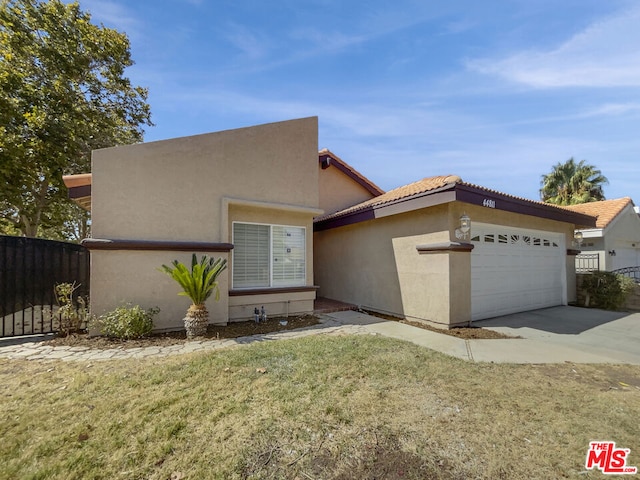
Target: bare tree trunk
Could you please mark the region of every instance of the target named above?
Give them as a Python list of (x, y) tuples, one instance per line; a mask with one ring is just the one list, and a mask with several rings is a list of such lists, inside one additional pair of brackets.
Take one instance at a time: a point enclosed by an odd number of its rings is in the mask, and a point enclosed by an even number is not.
[(29, 218), (26, 214), (22, 213), (20, 217), (22, 221), (21, 231), (24, 236), (37, 238), (43, 210), (46, 205), (46, 196), (49, 185), (49, 182), (45, 179), (40, 185), (39, 191), (34, 196), (35, 210), (32, 218)]

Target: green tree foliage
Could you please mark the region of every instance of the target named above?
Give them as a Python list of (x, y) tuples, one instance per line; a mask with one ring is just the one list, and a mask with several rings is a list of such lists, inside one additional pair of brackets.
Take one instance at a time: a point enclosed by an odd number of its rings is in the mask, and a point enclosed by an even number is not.
[(142, 141), (144, 132), (142, 125), (152, 125), (146, 89), (133, 86), (124, 73), (125, 68), (132, 65), (129, 41), (125, 34), (91, 23), (90, 15), (82, 11), (78, 3), (65, 4), (58, 0), (0, 0), (0, 179), (0, 232), (11, 233), (16, 231), (28, 236), (68, 237), (68, 230), (80, 231), (87, 226), (87, 221), (69, 201), (61, 175), (90, 172), (90, 150), (122, 144), (129, 144)]
[(566, 162), (555, 165), (550, 173), (542, 176), (540, 193), (542, 201), (559, 205), (570, 205), (604, 200), (603, 185), (608, 183), (607, 178), (593, 165), (586, 164), (584, 160), (576, 163), (572, 157)]

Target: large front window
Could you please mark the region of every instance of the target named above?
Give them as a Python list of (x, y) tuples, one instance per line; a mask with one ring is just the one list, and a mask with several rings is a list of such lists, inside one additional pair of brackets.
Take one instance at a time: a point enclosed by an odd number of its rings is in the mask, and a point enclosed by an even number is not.
[(296, 286), (304, 286), (306, 282), (306, 270), (305, 227), (300, 227), (233, 222), (233, 288), (281, 287)]

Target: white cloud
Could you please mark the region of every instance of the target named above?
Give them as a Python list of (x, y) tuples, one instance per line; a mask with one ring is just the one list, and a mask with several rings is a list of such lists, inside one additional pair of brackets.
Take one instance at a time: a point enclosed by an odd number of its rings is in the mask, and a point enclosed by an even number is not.
[(531, 50), (518, 53), (503, 59), (480, 59), (467, 61), (467, 67), (480, 73), (497, 75), (515, 82), (538, 88), (571, 87), (603, 87), (640, 86), (640, 7), (604, 19), (591, 25), (556, 48), (548, 51)]
[(139, 21), (130, 10), (122, 5), (112, 1), (94, 0), (86, 0), (82, 2), (82, 7), (91, 14), (93, 23), (101, 23), (110, 28), (113, 28), (119, 31), (124, 31), (130, 38), (138, 33), (141, 26)]
[(615, 116), (640, 113), (640, 103), (631, 102), (629, 103), (608, 103), (589, 110), (583, 113), (582, 118), (605, 116)]
[(237, 24), (233, 24), (230, 24), (225, 33), (224, 36), (234, 47), (242, 52), (248, 59), (253, 60), (259, 59), (265, 56), (268, 50), (266, 39), (261, 38), (248, 28), (242, 25)]

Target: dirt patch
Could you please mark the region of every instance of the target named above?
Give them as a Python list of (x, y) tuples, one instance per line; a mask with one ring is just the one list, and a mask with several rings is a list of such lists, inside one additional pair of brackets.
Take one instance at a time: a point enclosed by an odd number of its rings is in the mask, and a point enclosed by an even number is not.
[(274, 440), (247, 455), (243, 463), (243, 478), (281, 478), (292, 479), (315, 478), (330, 478), (336, 480), (349, 480), (354, 478), (370, 480), (380, 479), (397, 480), (408, 478), (453, 478), (447, 460), (421, 454), (403, 449), (403, 444), (408, 441), (384, 428), (363, 428), (356, 432), (351, 428), (345, 426), (330, 433), (320, 436), (309, 442), (301, 442), (300, 438), (286, 442), (281, 439)]
[(629, 391), (629, 390), (640, 391), (640, 371), (624, 365), (600, 365), (596, 367), (589, 365), (568, 363), (561, 365), (539, 365), (535, 367), (541, 371), (547, 376), (565, 381), (572, 381), (604, 391), (612, 390)]
[[(186, 342), (186, 334), (184, 330), (174, 332), (156, 333), (140, 339), (123, 340), (99, 336), (90, 338), (86, 333), (78, 333), (63, 337), (56, 337), (45, 342), (49, 346), (81, 346), (96, 349), (106, 349), (118, 347), (123, 348), (134, 348), (154, 346), (168, 346)], [(286, 318), (282, 317), (269, 318), (266, 322), (257, 323), (250, 321), (230, 323), (226, 326), (215, 326), (209, 325), (205, 336), (198, 339), (228, 339), (295, 329), (312, 326), (319, 323), (319, 319), (314, 315), (304, 315)]]
[(442, 329), (434, 327), (426, 323), (401, 319), (400, 318), (371, 311), (366, 311), (367, 314), (388, 320), (394, 321), (431, 331), (464, 339), (506, 339), (523, 338), (518, 336), (511, 336), (491, 330), (478, 327), (456, 327), (449, 329)]

